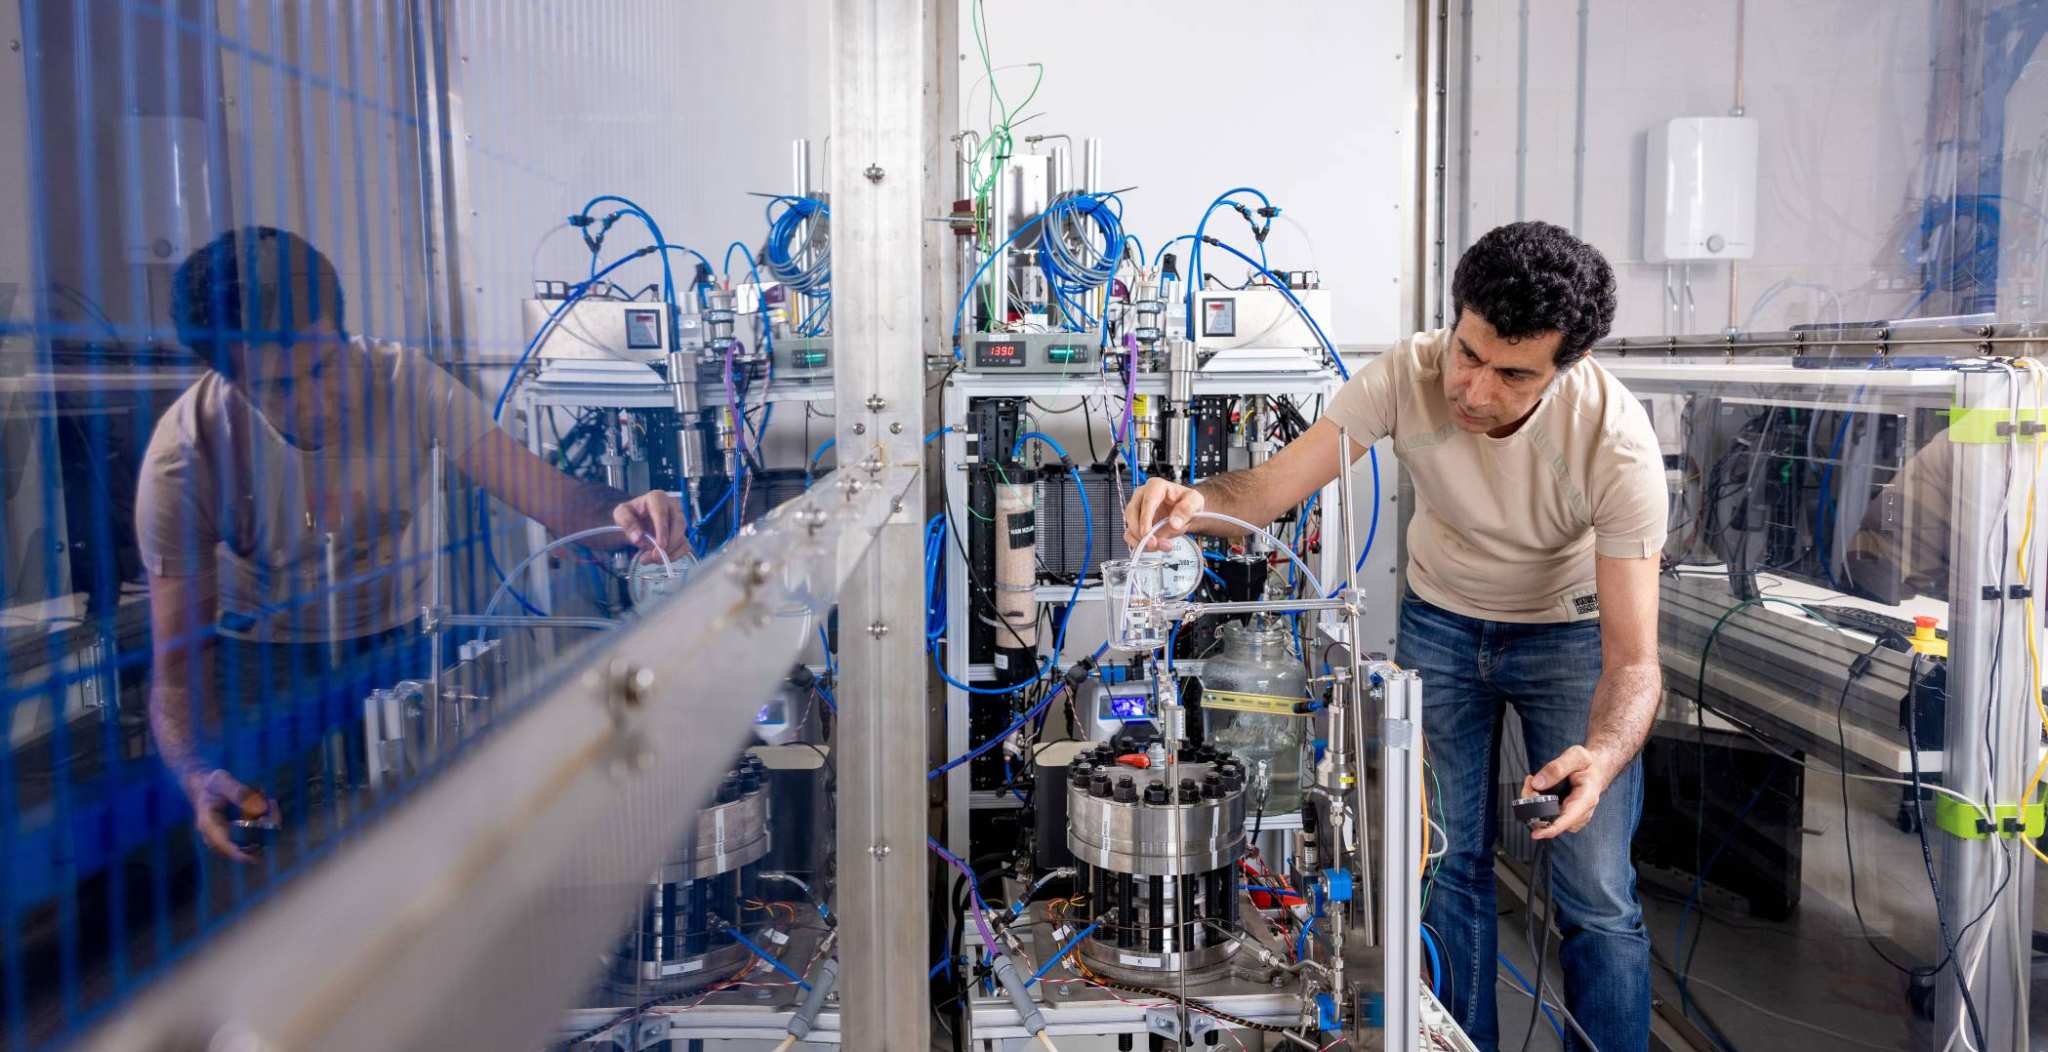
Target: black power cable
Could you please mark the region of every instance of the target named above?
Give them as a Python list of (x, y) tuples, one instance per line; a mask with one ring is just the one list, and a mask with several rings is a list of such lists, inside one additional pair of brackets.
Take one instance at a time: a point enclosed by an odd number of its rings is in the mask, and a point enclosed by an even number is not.
[[(1906, 704), (1906, 722), (1916, 830), (1931, 894), (1934, 900), (1938, 927), (1945, 950), (1945, 963), (1957, 960), (1957, 937), (1951, 933), (1949, 919), (1932, 855), (1930, 840), (1926, 830), (1926, 816), (1923, 804), (1922, 773), (1918, 756), (1920, 748), (1917, 732), (1919, 714), (1917, 694), (1922, 655), (1915, 651), (1909, 669)], [(1981, 1024), (1973, 998), (1961, 969), (1957, 966), (1952, 973), (1979, 1046), (1983, 1048)]]
[[(1537, 840), (1535, 844), (1535, 857), (1531, 878), (1529, 899), (1524, 928), (1525, 940), (1533, 957), (1533, 978), (1534, 1004), (1521, 1046), (1523, 1052), (1530, 1048), (1537, 1020), (1543, 1016), (1543, 1000), (1546, 964), (1552, 926), (1550, 912), (1554, 905), (1553, 884), (1554, 864), (1551, 859), (1550, 846), (1548, 840)], [(1538, 940), (1535, 929), (1540, 923), (1543, 936)], [(1537, 902), (1544, 902), (1544, 908), (1539, 916)]]

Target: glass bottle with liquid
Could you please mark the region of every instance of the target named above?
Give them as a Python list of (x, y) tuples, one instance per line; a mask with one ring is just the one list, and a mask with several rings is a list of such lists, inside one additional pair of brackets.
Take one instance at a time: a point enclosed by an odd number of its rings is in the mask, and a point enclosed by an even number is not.
[(1296, 811), (1301, 806), (1301, 756), (1308, 719), (1294, 713), (1294, 705), (1309, 699), (1307, 677), (1301, 662), (1289, 649), (1290, 634), (1285, 620), (1260, 613), (1247, 622), (1225, 624), (1218, 629), (1221, 651), (1205, 661), (1202, 673), (1202, 710), (1208, 742), (1241, 756), (1252, 778), (1254, 807), (1259, 803), (1258, 789), (1265, 789), (1263, 807), (1267, 815)]

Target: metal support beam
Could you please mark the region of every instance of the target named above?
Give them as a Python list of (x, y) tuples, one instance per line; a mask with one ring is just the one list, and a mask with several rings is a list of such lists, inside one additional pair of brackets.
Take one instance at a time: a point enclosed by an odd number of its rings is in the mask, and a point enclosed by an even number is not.
[(1416, 860), (1421, 856), (1422, 742), (1422, 682), (1416, 674), (1377, 661), (1369, 666), (1382, 699), (1381, 744), (1382, 850), (1380, 861), (1382, 970), (1385, 1049), (1411, 1052), (1418, 1047), (1421, 890)]
[[(928, 105), (925, 89), (938, 44), (936, 0), (833, 0), (832, 15), (830, 186), (833, 212), (836, 438), (844, 473), (922, 466), (924, 316), (941, 269), (924, 265), (926, 186), (938, 179), (932, 127), (940, 108)], [(839, 612), (841, 659), (837, 852), (844, 1016), (841, 1042), (852, 1048), (923, 1049), (929, 1044), (928, 985), (925, 978), (928, 801), (921, 585), (923, 489), (912, 486), (847, 586)]]
[[(557, 1031), (562, 1010), (589, 987), (592, 971), (645, 892), (647, 876), (668, 855), (748, 735), (758, 701), (774, 692), (851, 571), (872, 565), (871, 545), (901, 495), (915, 496), (915, 472), (898, 468), (871, 478), (841, 470), (749, 527), (677, 592), (582, 652), (464, 753), (316, 865), (223, 933), (79, 1047), (114, 1052), (213, 1047), (305, 1050), (534, 1048)], [(923, 924), (914, 923), (909, 936), (921, 955)], [(860, 1048), (925, 1047), (861, 1041)]]
[[(2025, 558), (2030, 580), (2019, 580), (2013, 556), (2024, 535), (2028, 500), (2036, 497), (2036, 436), (2023, 440), (1953, 444), (1951, 616), (1945, 783), (1970, 798), (1998, 805), (2018, 803), (2031, 775), (2040, 730), (2032, 700), (2027, 639), (2040, 633), (2040, 622), (2026, 619), (2027, 603), (2009, 593), (2012, 586), (2039, 587), (2044, 530), (2033, 529)], [(1957, 952), (1983, 1028), (1984, 1048), (2022, 1048), (2028, 1044), (2029, 980), (2035, 866), (2016, 838), (1960, 839), (1943, 834), (1944, 908), (1956, 927), (1991, 907), (1983, 922), (1961, 937)], [(2014, 404), (2034, 405), (2029, 383), (1997, 370), (1961, 374), (1957, 388), (1956, 406), (2003, 414)], [(1969, 1025), (1953, 983), (1940, 982), (1934, 1032), (1939, 1044)]]

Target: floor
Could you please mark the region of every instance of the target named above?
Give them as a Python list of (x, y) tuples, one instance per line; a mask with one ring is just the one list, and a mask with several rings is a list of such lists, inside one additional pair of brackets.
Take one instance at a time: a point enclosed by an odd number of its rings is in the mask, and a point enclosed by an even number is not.
[[(1832, 778), (1815, 776), (1807, 781), (1803, 886), (1800, 907), (1789, 921), (1777, 925), (1749, 917), (1741, 902), (1708, 894), (1695, 914), (1707, 917), (1691, 970), (1693, 999), (1720, 1029), (1734, 1052), (1795, 1048), (1802, 1052), (1845, 1052), (1870, 1049), (1910, 1051), (1931, 1048), (1929, 1023), (1913, 1017), (1902, 978), (1877, 957), (1863, 938), (1849, 903), (1840, 784)], [(1890, 821), (1898, 799), (1891, 787), (1851, 783), (1849, 796), (1856, 858), (1857, 896), (1869, 928), (1892, 950), (1921, 965), (1940, 958), (1940, 946), (1917, 836), (1899, 831)], [(1688, 886), (1682, 878), (1645, 873), (1641, 880), (1645, 920), (1656, 954), (1675, 961), (1677, 930)], [(1503, 1049), (1519, 1050), (1533, 1003), (1498, 985)], [(1522, 913), (1507, 911), (1499, 920), (1501, 950), (1527, 975), (1531, 962), (1522, 933)], [(2048, 1047), (2048, 982), (2034, 981), (2032, 1048)], [(2048, 881), (2035, 882), (2037, 927), (2048, 922)], [(1556, 1049), (1558, 1039), (1539, 1021), (1530, 1049)], [(1554, 953), (1548, 967), (1557, 974)]]

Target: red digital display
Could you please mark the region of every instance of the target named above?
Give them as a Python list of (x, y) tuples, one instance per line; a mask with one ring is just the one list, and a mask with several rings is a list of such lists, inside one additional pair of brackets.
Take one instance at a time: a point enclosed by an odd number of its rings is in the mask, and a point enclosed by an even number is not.
[(1024, 365), (1024, 355), (1022, 346), (1019, 342), (1003, 341), (982, 341), (975, 344), (975, 365), (980, 366), (1009, 367), (1020, 367)]

